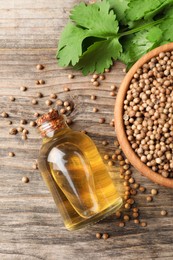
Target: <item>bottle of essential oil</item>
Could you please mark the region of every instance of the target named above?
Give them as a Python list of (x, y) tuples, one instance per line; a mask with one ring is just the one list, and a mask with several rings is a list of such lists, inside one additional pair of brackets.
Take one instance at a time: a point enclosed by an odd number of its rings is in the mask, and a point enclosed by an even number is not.
[(47, 185), (63, 218), (66, 228), (72, 230), (80, 228), (90, 223), (95, 222), (114, 212), (122, 206), (122, 199), (119, 195), (113, 182), (109, 175), (109, 174), (94, 143), (88, 136), (83, 133), (75, 131), (69, 128), (66, 123), (64, 117), (54, 110), (46, 114), (45, 114), (37, 120), (37, 123), (43, 139), (43, 144), (41, 148), (38, 162), (43, 178)]

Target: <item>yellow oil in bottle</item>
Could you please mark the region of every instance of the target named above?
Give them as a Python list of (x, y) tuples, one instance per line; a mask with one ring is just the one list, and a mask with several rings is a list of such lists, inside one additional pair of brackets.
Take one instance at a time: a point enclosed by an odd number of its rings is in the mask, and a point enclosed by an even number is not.
[(43, 177), (52, 194), (64, 220), (65, 226), (70, 230), (79, 228), (93, 222), (95, 222), (117, 210), (122, 205), (122, 201), (111, 178), (93, 141), (86, 135), (80, 132), (73, 131), (64, 124), (57, 130), (56, 127), (50, 128), (53, 124), (46, 125), (44, 121), (44, 130), (46, 127), (46, 135), (44, 138), (44, 143), (40, 152), (39, 165)]

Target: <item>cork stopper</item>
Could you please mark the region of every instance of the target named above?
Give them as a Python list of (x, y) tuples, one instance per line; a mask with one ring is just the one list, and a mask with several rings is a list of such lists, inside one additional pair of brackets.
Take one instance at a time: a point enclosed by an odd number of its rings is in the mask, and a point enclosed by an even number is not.
[(38, 127), (42, 125), (43, 123), (51, 121), (57, 119), (61, 117), (58, 112), (59, 111), (57, 111), (53, 109), (52, 111), (42, 115), (42, 116), (37, 119), (36, 124), (37, 122)]
[(66, 124), (63, 116), (61, 115), (59, 115), (58, 111), (57, 111), (53, 109), (52, 111), (42, 115), (42, 116), (37, 119), (37, 125), (40, 132), (43, 137), (47, 136), (48, 137), (52, 137), (55, 131), (65, 127)]

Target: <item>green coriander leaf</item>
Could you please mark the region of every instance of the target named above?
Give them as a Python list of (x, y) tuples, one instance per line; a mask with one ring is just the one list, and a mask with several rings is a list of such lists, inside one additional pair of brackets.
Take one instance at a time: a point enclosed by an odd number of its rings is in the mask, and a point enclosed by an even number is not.
[(80, 5), (75, 6), (71, 13), (70, 17), (72, 21), (73, 21), (78, 25), (88, 30), (88, 34), (91, 36), (105, 38), (112, 36), (116, 36), (117, 33), (119, 29), (118, 24), (118, 22), (114, 13), (112, 10), (110, 12), (110, 7), (109, 3), (105, 0), (104, 0), (100, 2), (97, 2), (91, 5), (87, 5), (83, 3), (78, 4)]
[(162, 14), (162, 11), (168, 7), (171, 7), (169, 6), (173, 5), (173, 0), (163, 0), (161, 4), (158, 8), (156, 8), (153, 10), (149, 12), (145, 13), (145, 18), (146, 20), (152, 18), (156, 15), (158, 14)]
[(122, 22), (121, 23), (126, 25), (127, 23), (127, 21), (125, 15), (124, 15), (126, 10), (128, 9), (128, 5), (130, 2), (130, 0), (109, 0), (110, 5), (111, 7), (114, 11), (116, 15), (118, 21)]
[(105, 68), (109, 68), (112, 65), (113, 61), (112, 59), (117, 59), (119, 55), (122, 50), (122, 47), (118, 40), (117, 36), (116, 38), (111, 38), (111, 39), (98, 42), (96, 42), (88, 48), (86, 52), (82, 55), (79, 61), (74, 68), (78, 70), (78, 69), (82, 69), (83, 74), (86, 75), (89, 73), (93, 73), (95, 71), (98, 73), (103, 73)]
[(128, 20), (133, 21), (135, 21), (143, 18), (148, 20), (152, 18), (155, 15), (159, 13), (162, 9), (168, 5), (168, 4), (173, 3), (173, 0), (135, 0), (131, 0), (129, 4), (129, 8), (126, 11), (126, 15)]
[(87, 31), (80, 28), (76, 26), (69, 22), (64, 29), (64, 31), (62, 32), (60, 40), (58, 46), (57, 54), (56, 56), (58, 60), (59, 65), (62, 66), (67, 66), (71, 63), (73, 65), (75, 65), (79, 60), (79, 56), (82, 55), (82, 44), (83, 40), (87, 37)]
[(123, 47), (123, 53), (120, 54), (120, 60), (126, 64), (127, 64), (128, 68), (130, 68), (132, 64), (136, 62), (139, 58), (152, 49), (158, 46), (162, 38), (162, 31), (156, 26), (154, 26), (146, 30), (138, 32), (132, 35), (129, 35), (123, 38), (121, 42)]
[(165, 17), (165, 18), (160, 25), (160, 29), (163, 31), (163, 35), (162, 40), (164, 42), (168, 42), (173, 41), (173, 8), (166, 10)]

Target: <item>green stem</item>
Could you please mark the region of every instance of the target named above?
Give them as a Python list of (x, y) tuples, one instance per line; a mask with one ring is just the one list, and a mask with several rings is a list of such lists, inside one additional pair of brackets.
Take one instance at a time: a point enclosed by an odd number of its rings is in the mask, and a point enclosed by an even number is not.
[(158, 24), (164, 20), (164, 18), (162, 18), (156, 21), (150, 22), (152, 23), (145, 24), (136, 28), (123, 32), (118, 34), (119, 38), (125, 36), (132, 34), (133, 34), (142, 30), (144, 30), (148, 28), (149, 27), (154, 26), (152, 25), (156, 25)]

